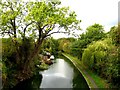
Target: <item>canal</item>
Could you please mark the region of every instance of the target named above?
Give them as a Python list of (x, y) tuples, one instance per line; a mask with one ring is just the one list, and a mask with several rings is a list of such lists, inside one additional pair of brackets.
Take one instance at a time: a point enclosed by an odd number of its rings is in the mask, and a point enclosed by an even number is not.
[[(19, 85), (19, 90), (20, 88), (20, 87), (31, 90), (40, 90), (42, 88), (87, 88), (89, 90), (89, 88), (84, 78), (81, 74), (68, 59), (64, 58), (58, 58), (54, 61), (57, 61), (52, 65), (50, 66), (48, 70), (40, 71), (39, 74)], [(18, 89), (18, 86), (17, 87)]]

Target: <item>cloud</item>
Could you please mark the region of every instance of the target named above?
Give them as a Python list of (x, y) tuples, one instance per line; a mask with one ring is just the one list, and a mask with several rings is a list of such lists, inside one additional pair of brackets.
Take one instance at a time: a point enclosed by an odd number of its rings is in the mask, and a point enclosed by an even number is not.
[[(80, 25), (82, 29), (82, 30), (86, 30), (87, 27), (94, 24), (95, 23), (97, 23), (103, 25), (106, 32), (108, 32), (112, 26), (116, 25), (118, 23), (118, 4), (119, 0), (61, 0), (62, 4), (62, 6), (69, 6), (71, 10), (75, 11), (77, 15), (77, 18), (83, 21), (81, 23)], [(56, 36), (54, 35), (55, 38), (59, 37), (58, 36), (58, 35)], [(65, 36), (66, 35), (62, 35), (61, 37)], [(119, 13), (119, 14), (120, 17), (120, 13), (120, 10)], [(119, 18), (119, 22), (120, 20), (119, 16)], [(120, 6), (120, 3), (119, 4)], [(60, 35), (59, 36), (60, 38)]]
[(78, 19), (81, 19), (82, 21), (82, 25), (84, 25), (80, 27), (84, 27), (83, 29), (87, 28), (88, 26), (92, 24), (97, 23), (104, 25), (107, 25), (112, 23), (110, 22), (114, 22), (115, 25), (118, 21), (117, 22), (118, 18), (118, 1), (120, 0), (60, 0), (62, 1), (62, 5), (65, 6), (69, 6), (71, 10), (74, 10), (77, 14), (78, 15)]

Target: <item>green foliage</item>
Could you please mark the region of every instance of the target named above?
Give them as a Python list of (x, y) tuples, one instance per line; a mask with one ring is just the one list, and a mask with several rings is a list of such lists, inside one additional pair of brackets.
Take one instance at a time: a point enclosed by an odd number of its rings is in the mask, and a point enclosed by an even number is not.
[[(23, 39), (19, 39), (20, 46), (19, 48), (19, 52), (16, 51), (16, 46), (15, 48), (14, 42), (13, 44), (11, 38), (2, 38), (2, 67), (3, 65), (2, 69), (3, 75), (2, 73), (3, 77), (2, 76), (4, 84), (4, 85), (8, 85), (4, 87), (11, 87), (15, 85), (16, 79), (12, 77), (16, 77), (14, 76), (17, 72), (18, 74), (18, 71), (24, 67), (24, 63), (26, 62), (28, 58), (25, 57), (30, 55), (29, 54), (31, 50), (32, 48), (33, 50), (33, 43), (31, 42), (34, 42), (30, 39), (25, 39), (23, 43), (22, 40)], [(31, 63), (28, 63), (32, 69), (34, 65), (34, 63), (33, 61), (31, 65)], [(20, 58), (16, 56), (19, 55), (20, 55)], [(17, 52), (18, 54), (15, 53)], [(10, 82), (12, 83), (7, 83)], [(7, 78), (7, 82), (6, 80)]]
[(82, 57), (82, 53), (83, 51), (81, 47), (83, 43), (82, 44), (80, 40), (76, 40), (70, 44), (70, 54), (74, 56), (78, 56), (76, 57), (81, 58)]
[(43, 43), (41, 47), (41, 49), (40, 53), (44, 53), (44, 51), (50, 52), (52, 54), (56, 56), (57, 54), (58, 56), (58, 47), (59, 45), (58, 40), (51, 38), (47, 38)]
[(9, 38), (2, 38), (2, 75), (3, 87), (5, 85), (9, 85), (7, 86), (11, 85), (12, 86), (13, 85), (12, 82), (8, 84), (8, 81), (11, 82), (9, 81), (12, 77), (13, 79), (12, 75), (14, 72), (17, 65), (15, 60), (16, 56), (16, 54), (14, 53), (16, 53), (14, 45), (12, 42), (13, 41)]
[(87, 30), (85, 34), (81, 34), (80, 36), (80, 40), (82, 40), (82, 43), (86, 43), (84, 44), (85, 46), (89, 44), (93, 41), (97, 41), (105, 37), (105, 35), (104, 31), (103, 26), (98, 24), (96, 24), (89, 26), (87, 29)]
[(59, 48), (58, 46), (59, 51), (65, 52), (66, 53), (70, 53), (70, 45), (76, 40), (73, 38), (62, 38), (58, 39), (59, 44)]
[(58, 40), (52, 38), (51, 40), (50, 47), (50, 53), (56, 56), (58, 55), (58, 47), (59, 45)]
[[(7, 39), (7, 38), (4, 38), (2, 39), (2, 61), (5, 62), (5, 63), (10, 68), (12, 67), (12, 63), (15, 64), (15, 56), (16, 56), (15, 53), (16, 51), (15, 50), (14, 44), (12, 43), (12, 40), (10, 38)], [(13, 62), (11, 63), (11, 62)]]
[(120, 42), (120, 34), (119, 36), (120, 32), (119, 27), (118, 26), (115, 26), (111, 27), (111, 29), (109, 33), (110, 37), (111, 37), (114, 44), (119, 46)]
[(0, 73), (2, 70), (2, 75), (0, 75), (1, 78), (2, 76), (2, 85), (4, 85), (6, 81), (7, 77), (7, 68), (4, 63), (5, 62), (0, 61)]
[(48, 69), (49, 66), (43, 62), (40, 66), (37, 67), (41, 70), (45, 70)]
[(103, 26), (98, 24), (94, 24), (94, 25), (88, 27), (87, 29), (86, 36), (90, 39), (94, 40), (98, 40), (104, 37), (104, 31)]
[(111, 44), (109, 42), (109, 44), (106, 42), (111, 40), (109, 39), (107, 39), (107, 40), (95, 42), (89, 45), (85, 50), (82, 57), (83, 63), (87, 65), (92, 69), (94, 68), (94, 69), (98, 68), (98, 70), (101, 66), (101, 64), (102, 66), (104, 62), (105, 63), (107, 59), (106, 57), (107, 57), (110, 50), (110, 48), (112, 48)]
[[(30, 77), (33, 71), (34, 65), (34, 64), (38, 62), (33, 61), (36, 60), (37, 54), (38, 54), (43, 41), (49, 36), (55, 33), (70, 33), (70, 31), (72, 31), (76, 29), (79, 30), (80, 28), (79, 24), (81, 21), (76, 19), (77, 16), (74, 11), (70, 11), (68, 7), (62, 7), (60, 6), (61, 2), (57, 1), (49, 1), (43, 0), (39, 2), (24, 2), (22, 1), (14, 2), (10, 0), (9, 0), (2, 2), (1, 0), (0, 3), (0, 33), (3, 37), (7, 35), (8, 37), (9, 35), (9, 39), (3, 39), (3, 61), (5, 65), (8, 69), (7, 74), (7, 78), (8, 78), (7, 82), (11, 82), (10, 85), (15, 85), (17, 81), (19, 81), (18, 82), (27, 78)], [(56, 40), (52, 39), (51, 38), (50, 45), (51, 46), (47, 45), (48, 51), (49, 51), (53, 54), (57, 54), (58, 48), (58, 43)], [(59, 29), (53, 29), (57, 27)], [(64, 32), (63, 30), (64, 27)]]
[[(71, 50), (70, 51), (73, 56), (77, 56), (78, 58), (82, 58), (82, 54), (84, 50), (87, 46), (88, 45), (94, 41), (97, 41), (105, 37), (105, 35), (104, 31), (103, 26), (98, 24), (94, 24), (94, 25), (89, 26), (86, 31), (86, 32), (80, 35), (80, 38), (71, 44), (70, 47)], [(94, 58), (93, 56), (92, 58)]]
[(108, 75), (110, 80), (113, 82), (114, 82), (114, 84), (119, 86), (120, 82), (119, 84), (120, 74), (120, 67), (119, 69), (120, 65), (120, 24), (117, 25), (119, 26), (115, 26), (111, 27), (111, 29), (109, 33), (109, 35), (112, 39), (113, 44), (117, 47), (115, 48), (111, 51), (111, 53), (109, 57), (109, 63), (110, 63), (112, 64), (108, 64), (108, 68), (109, 67), (107, 72), (111, 74)]
[(50, 52), (52, 54), (56, 56), (57, 56), (59, 52), (63, 52), (70, 53), (70, 45), (76, 40), (73, 38), (61, 38), (59, 39), (47, 38), (43, 43), (41, 48), (41, 52), (39, 53), (44, 53), (44, 51)]
[[(20, 61), (18, 61), (18, 63), (20, 66), (24, 65), (24, 63), (28, 60), (32, 50), (34, 49), (34, 43), (33, 45), (34, 41), (32, 38), (25, 38), (22, 40), (21, 38), (20, 42), (22, 42), (18, 45), (21, 45), (19, 47), (19, 51)], [(31, 63), (33, 63), (32, 61)]]
[(108, 39), (104, 39), (104, 40), (91, 43), (88, 47), (84, 50), (82, 58), (83, 63), (89, 68), (94, 71), (99, 75), (102, 77), (107, 78), (109, 82), (110, 82), (117, 85), (119, 84), (118, 82), (118, 78), (120, 78), (119, 69), (119, 65), (118, 61), (119, 61), (118, 59), (117, 48), (118, 47), (114, 46), (111, 38), (106, 38)]

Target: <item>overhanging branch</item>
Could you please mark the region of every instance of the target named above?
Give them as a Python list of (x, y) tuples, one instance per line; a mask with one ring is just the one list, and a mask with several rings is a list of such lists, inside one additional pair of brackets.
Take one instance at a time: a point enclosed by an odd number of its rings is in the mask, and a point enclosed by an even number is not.
[(53, 32), (49, 34), (46, 35), (46, 37), (47, 37), (53, 34), (58, 33), (65, 33), (63, 34), (68, 33), (70, 32), (64, 31), (66, 32), (58, 31), (57, 32)]
[(43, 26), (42, 29), (43, 29), (49, 24), (47, 24)]
[(0, 33), (3, 34), (5, 33), (15, 35), (11, 32), (9, 31), (7, 32), (8, 31)]
[(25, 38), (25, 34), (27, 27), (36, 22), (32, 21), (31, 23), (27, 24), (25, 28), (23, 29), (24, 33), (24, 36)]

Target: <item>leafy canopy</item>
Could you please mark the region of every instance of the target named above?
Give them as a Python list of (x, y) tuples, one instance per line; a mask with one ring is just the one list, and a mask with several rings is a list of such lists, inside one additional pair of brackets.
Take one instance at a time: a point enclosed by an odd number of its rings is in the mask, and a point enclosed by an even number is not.
[[(0, 18), (1, 22), (0, 23), (0, 27), (1, 33), (3, 36), (7, 34), (8, 35), (11, 37), (13, 36), (16, 37), (30, 37), (37, 38), (41, 39), (51, 35), (51, 34), (56, 33), (64, 33), (69, 32), (76, 29), (79, 30), (80, 28), (79, 26), (80, 20), (77, 20), (76, 17), (77, 16), (74, 11), (70, 11), (69, 8), (70, 7), (62, 7), (60, 6), (61, 2), (58, 1), (54, 2), (46, 0), (38, 2), (21, 2), (19, 1), (15, 2), (11, 2), (8, 0), (8, 2), (0, 2), (0, 8), (1, 6), (0, 13), (1, 11)], [(55, 27), (59, 27), (58, 28), (56, 31), (52, 32)], [(61, 31), (61, 28), (63, 28), (67, 31)]]

